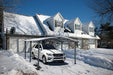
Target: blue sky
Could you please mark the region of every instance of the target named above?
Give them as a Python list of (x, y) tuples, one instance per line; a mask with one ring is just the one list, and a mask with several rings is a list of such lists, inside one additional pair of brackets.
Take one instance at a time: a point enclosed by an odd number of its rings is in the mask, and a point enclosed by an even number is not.
[(19, 11), (15, 12), (21, 14), (26, 15), (30, 15), (32, 16), (36, 14), (34, 13), (37, 13), (47, 15), (53, 16), (54, 15), (58, 12), (60, 12), (65, 19), (69, 19), (69, 20), (73, 19), (77, 17), (79, 17), (81, 21), (81, 22), (85, 23), (83, 22), (88, 22), (94, 19), (93, 15), (94, 16), (95, 15), (91, 12), (94, 12), (90, 9), (89, 9), (87, 5), (88, 1), (89, 0), (23, 0), (22, 4), (17, 7), (17, 10)]

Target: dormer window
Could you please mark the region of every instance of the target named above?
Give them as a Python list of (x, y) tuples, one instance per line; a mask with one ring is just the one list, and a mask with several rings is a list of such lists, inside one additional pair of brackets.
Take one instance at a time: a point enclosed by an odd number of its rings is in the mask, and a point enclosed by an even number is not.
[(64, 22), (60, 21), (55, 20), (55, 27), (59, 27), (63, 28), (63, 23)]
[(88, 40), (89, 44), (95, 44), (95, 40), (94, 39), (90, 39)]
[(80, 25), (75, 24), (75, 28), (76, 30), (80, 30), (80, 28), (81, 30)]
[(94, 28), (90, 27), (89, 28), (89, 32), (94, 32)]

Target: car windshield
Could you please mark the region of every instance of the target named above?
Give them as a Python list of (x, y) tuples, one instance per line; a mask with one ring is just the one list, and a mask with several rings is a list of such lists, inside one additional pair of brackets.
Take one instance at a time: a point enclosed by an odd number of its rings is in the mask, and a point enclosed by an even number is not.
[(56, 49), (53, 45), (49, 44), (44, 44), (43, 47), (43, 49)]

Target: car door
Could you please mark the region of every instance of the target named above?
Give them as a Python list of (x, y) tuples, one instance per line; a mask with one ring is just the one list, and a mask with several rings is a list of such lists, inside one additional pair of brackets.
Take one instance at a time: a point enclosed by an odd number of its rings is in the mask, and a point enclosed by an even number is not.
[[(39, 57), (41, 58), (42, 55), (41, 51), (42, 49), (40, 44), (38, 44), (35, 46), (35, 50), (34, 50), (35, 56), (38, 58), (38, 52), (39, 52)], [(38, 51), (39, 50), (39, 51)]]
[(38, 57), (38, 45), (36, 45), (33, 47), (33, 51), (36, 58)]

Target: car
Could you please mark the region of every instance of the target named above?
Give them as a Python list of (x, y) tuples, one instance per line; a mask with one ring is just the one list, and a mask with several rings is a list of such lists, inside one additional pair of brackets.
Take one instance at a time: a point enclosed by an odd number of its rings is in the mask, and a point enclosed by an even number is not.
[[(52, 44), (34, 44), (34, 45), (31, 52), (32, 54), (32, 58), (38, 58), (38, 52), (41, 52), (39, 54), (39, 59), (42, 60), (43, 63), (45, 64), (49, 62), (57, 61), (61, 61), (64, 62), (66, 58), (65, 52), (64, 54), (63, 51), (60, 50), (55, 48)], [(38, 50), (39, 50), (40, 51), (38, 51)]]

